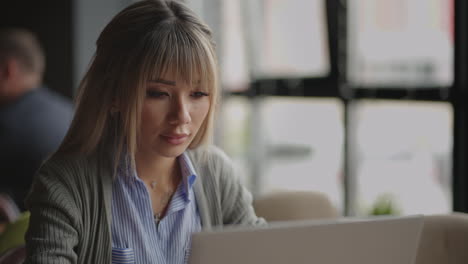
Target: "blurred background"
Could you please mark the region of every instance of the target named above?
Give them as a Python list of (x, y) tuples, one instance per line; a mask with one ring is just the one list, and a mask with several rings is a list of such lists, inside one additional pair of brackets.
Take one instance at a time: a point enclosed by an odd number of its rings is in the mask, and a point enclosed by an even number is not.
[[(370, 215), (383, 202), (391, 201), (392, 213), (402, 214), (428, 213), (446, 213), (454, 211), (468, 211), (468, 188), (466, 177), (468, 119), (465, 113), (467, 61), (466, 50), (467, 25), (456, 22), (456, 11), (467, 15), (468, 10), (456, 10), (457, 0), (185, 0), (212, 28), (218, 47), (223, 94), (216, 130), (215, 143), (223, 148), (243, 172), (242, 180), (255, 196), (278, 190), (306, 190), (324, 192), (343, 215)], [(47, 56), (45, 83), (52, 89), (72, 99), (94, 52), (97, 36), (107, 22), (119, 11), (133, 1), (129, 0), (45, 0), (41, 1), (1, 1), (0, 27), (24, 27), (37, 34)]]

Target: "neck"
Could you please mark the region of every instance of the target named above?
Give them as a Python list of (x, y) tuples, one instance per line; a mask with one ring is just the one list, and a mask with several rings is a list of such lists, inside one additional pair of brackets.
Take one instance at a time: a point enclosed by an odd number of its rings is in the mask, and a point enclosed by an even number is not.
[(156, 157), (148, 157), (148, 155), (142, 155), (142, 153), (136, 153), (135, 157), (136, 167), (137, 172), (140, 179), (147, 183), (150, 183), (154, 181), (158, 183), (159, 186), (171, 186), (177, 180), (178, 170), (178, 163), (176, 158)]

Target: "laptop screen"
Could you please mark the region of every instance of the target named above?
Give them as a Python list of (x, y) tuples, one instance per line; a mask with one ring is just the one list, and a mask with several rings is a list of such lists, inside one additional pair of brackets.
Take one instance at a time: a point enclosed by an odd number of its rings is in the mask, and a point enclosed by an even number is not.
[(222, 230), (201, 232), (193, 234), (191, 254), (189, 260), (189, 264), (236, 264), (240, 263), (247, 264), (285, 264), (319, 263), (324, 264), (350, 263), (369, 264), (414, 264), (424, 217), (420, 216), (410, 216), (408, 217), (380, 217), (365, 219), (352, 218), (330, 221), (307, 221), (274, 223), (267, 227), (258, 228), (246, 227), (235, 227)]

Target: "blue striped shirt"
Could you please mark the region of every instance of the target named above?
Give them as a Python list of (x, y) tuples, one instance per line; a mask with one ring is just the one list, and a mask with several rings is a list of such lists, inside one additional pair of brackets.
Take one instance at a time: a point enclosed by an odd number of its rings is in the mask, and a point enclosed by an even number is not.
[(187, 263), (191, 242), (191, 233), (201, 231), (201, 223), (192, 187), (197, 177), (191, 161), (187, 154), (183, 153), (178, 159), (182, 176), (182, 180), (169, 203), (166, 215), (157, 226), (154, 217), (150, 197), (144, 182), (137, 176), (135, 171), (130, 169), (126, 166), (120, 166), (113, 184), (112, 211), (112, 263), (163, 263), (178, 264)]

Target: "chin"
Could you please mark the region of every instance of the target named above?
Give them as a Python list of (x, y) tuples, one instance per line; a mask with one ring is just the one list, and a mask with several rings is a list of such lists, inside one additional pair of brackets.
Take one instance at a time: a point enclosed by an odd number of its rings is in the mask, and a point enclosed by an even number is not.
[(174, 158), (179, 156), (185, 152), (188, 148), (188, 144), (187, 146), (183, 145), (185, 146), (180, 146), (164, 147), (158, 148), (158, 151), (159, 155), (169, 158)]

